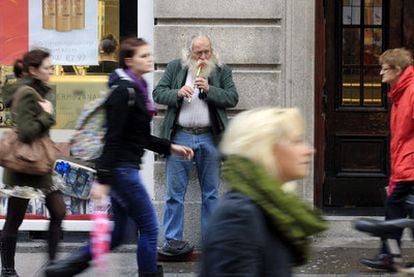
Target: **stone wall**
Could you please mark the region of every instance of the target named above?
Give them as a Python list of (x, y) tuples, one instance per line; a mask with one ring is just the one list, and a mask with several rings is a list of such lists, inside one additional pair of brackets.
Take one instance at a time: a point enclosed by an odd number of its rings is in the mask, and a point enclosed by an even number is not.
[[(314, 92), (314, 3), (310, 0), (212, 0), (207, 2), (198, 0), (154, 0), (154, 53), (156, 68), (154, 82), (156, 84), (168, 62), (181, 56), (181, 50), (188, 45), (191, 37), (200, 33), (206, 34), (211, 37), (215, 51), (219, 53), (221, 59), (233, 69), (234, 78), (240, 97), (238, 106), (228, 112), (230, 116), (242, 110), (263, 106), (299, 106), (306, 117), (308, 140), (313, 143)], [(198, 247), (200, 234), (200, 191), (195, 172), (193, 171), (186, 198), (186, 208), (184, 237)], [(164, 164), (162, 160), (157, 160), (154, 169), (155, 202), (161, 222), (164, 197)], [(311, 178), (299, 183), (298, 192), (303, 198), (313, 202), (313, 182)], [(159, 105), (160, 114), (155, 121), (156, 134), (162, 118), (164, 107)], [(161, 231), (160, 242), (164, 241)]]

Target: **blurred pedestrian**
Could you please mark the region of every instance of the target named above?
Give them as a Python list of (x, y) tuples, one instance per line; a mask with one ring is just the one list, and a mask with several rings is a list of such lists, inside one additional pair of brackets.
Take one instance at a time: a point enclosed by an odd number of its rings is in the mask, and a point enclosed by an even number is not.
[[(43, 199), (49, 211), (50, 217), (48, 240), (48, 254), (49, 262), (53, 262), (56, 256), (57, 248), (61, 235), (61, 224), (65, 214), (66, 208), (58, 187), (53, 184), (51, 175), (34, 175), (15, 172), (5, 168), (3, 174), (4, 186), (0, 191), (9, 197), (8, 202), (6, 220), (1, 235), (1, 276), (18, 276), (15, 270), (15, 252), (18, 229), (22, 222), (30, 199)], [(21, 141), (29, 143), (42, 136), (49, 135), (49, 130), (55, 123), (52, 104), (48, 99), (52, 90), (48, 85), (49, 78), (53, 71), (50, 53), (44, 50), (36, 49), (26, 53), (22, 60), (15, 63), (15, 74), (18, 79), (17, 83), (3, 87), (4, 100), (7, 107), (13, 106), (14, 114), (12, 119)], [(12, 103), (16, 92), (22, 87), (26, 88), (20, 94), (17, 103)], [(37, 92), (35, 95), (32, 89)]]
[(293, 193), (285, 183), (308, 176), (314, 150), (304, 139), (304, 122), (298, 110), (293, 108), (259, 108), (240, 113), (231, 120), (220, 145), (220, 149), (225, 159), (222, 171), (225, 183), (229, 190), (221, 200), (210, 218), (203, 243), (200, 276), (204, 277), (235, 276), (263, 277), (270, 276), (284, 277), (292, 275), (291, 269), (292, 265), (301, 265), (308, 259), (310, 243), (309, 237), (326, 229), (327, 225), (318, 213)]
[[(388, 49), (380, 56), (379, 61), (381, 65), (381, 69), (380, 73), (383, 83), (389, 84), (391, 88), (388, 94), (392, 102), (390, 120), (390, 132), (391, 136), (390, 145), (391, 168), (390, 183), (388, 194), (385, 204), (385, 220), (404, 218), (414, 211), (406, 211), (405, 202), (408, 195), (413, 192), (414, 186), (414, 114), (413, 110), (414, 104), (414, 79), (413, 58), (412, 54), (409, 50), (402, 48)], [(383, 239), (379, 254), (373, 258), (363, 258), (359, 261), (365, 265), (372, 268), (393, 271), (395, 270), (392, 257), (384, 239)], [(401, 244), (402, 229), (397, 228), (394, 233), (394, 238)]]
[[(112, 91), (105, 105), (107, 124), (107, 130), (103, 152), (96, 164), (98, 183), (92, 187), (92, 196), (95, 201), (100, 202), (104, 200), (110, 189), (114, 227), (111, 240), (111, 250), (121, 244), (123, 240), (128, 217), (132, 218), (138, 227), (137, 242), (137, 261), (140, 277), (163, 276), (162, 266), (157, 266), (157, 249), (158, 223), (153, 205), (140, 176), (139, 169), (142, 157), (146, 149), (168, 155), (172, 153), (186, 159), (192, 159), (194, 153), (190, 148), (172, 143), (166, 139), (161, 139), (151, 135), (151, 121), (154, 114), (155, 108), (148, 94), (147, 87), (143, 74), (153, 71), (153, 61), (149, 45), (141, 38), (128, 38), (121, 43), (119, 56), (121, 68), (116, 70), (109, 78), (109, 87), (117, 86)], [(46, 276), (73, 276), (81, 272), (88, 267), (91, 259), (91, 248), (89, 243), (79, 251), (47, 268)], [(131, 100), (131, 90), (134, 94)]]

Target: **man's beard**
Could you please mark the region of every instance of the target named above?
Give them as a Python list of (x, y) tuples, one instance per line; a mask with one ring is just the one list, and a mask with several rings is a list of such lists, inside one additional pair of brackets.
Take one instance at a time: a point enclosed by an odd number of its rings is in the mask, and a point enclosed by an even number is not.
[(212, 61), (212, 59), (201, 61), (203, 60), (196, 60), (190, 59), (189, 64), (189, 72), (191, 72), (192, 76), (197, 77), (197, 75), (200, 64), (204, 63), (204, 65), (199, 73), (200, 73), (198, 77), (206, 78), (206, 80), (215, 69), (216, 68), (216, 64)]

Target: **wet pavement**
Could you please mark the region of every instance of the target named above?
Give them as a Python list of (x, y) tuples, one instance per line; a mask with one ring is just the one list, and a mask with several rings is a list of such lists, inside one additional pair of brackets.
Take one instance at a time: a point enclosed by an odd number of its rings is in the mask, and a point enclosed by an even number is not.
[[(340, 244), (334, 242), (331, 246), (325, 243), (323, 248), (316, 245), (312, 257), (307, 265), (295, 269), (294, 277), (326, 277), (330, 276), (337, 277), (397, 276), (397, 274), (393, 274), (371, 270), (359, 264), (358, 259), (363, 256), (369, 257), (375, 255), (377, 251), (378, 241), (372, 241), (370, 242), (356, 242)], [(84, 277), (89, 276), (137, 276), (135, 257), (135, 245), (125, 245), (108, 256), (108, 265), (100, 271), (92, 268), (78, 276)], [(16, 259), (16, 268), (21, 277), (37, 277), (42, 276), (42, 270), (40, 269), (46, 260), (46, 250), (44, 242), (34, 243), (27, 243), (23, 242), (18, 244)], [(198, 268), (198, 261), (192, 261), (190, 262), (162, 262), (166, 277), (193, 277), (197, 276)], [(77, 249), (80, 245), (75, 243), (63, 243), (61, 250), (60, 257), (63, 257), (69, 253)], [(414, 262), (414, 248), (403, 248), (404, 257), (406, 261)]]

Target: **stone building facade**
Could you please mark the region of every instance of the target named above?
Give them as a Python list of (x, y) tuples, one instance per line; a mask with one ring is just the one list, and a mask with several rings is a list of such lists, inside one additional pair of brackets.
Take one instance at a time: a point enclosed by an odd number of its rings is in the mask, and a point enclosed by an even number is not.
[[(153, 40), (155, 65), (154, 84), (159, 80), (168, 62), (181, 56), (181, 50), (189, 44), (191, 36), (201, 33), (211, 37), (214, 48), (219, 54), (222, 61), (231, 67), (240, 98), (238, 106), (229, 111), (229, 116), (243, 110), (263, 106), (300, 107), (306, 119), (307, 137), (311, 144), (314, 140), (314, 100), (315, 12), (314, 1), (304, 0), (259, 0), (255, 1), (233, 0), (190, 1), (186, 0), (153, 0), (154, 19)], [(185, 223), (184, 238), (197, 246), (199, 245), (200, 229), (200, 190), (194, 170), (186, 197), (185, 210)], [(165, 190), (164, 179), (164, 161), (156, 158), (154, 170), (155, 203), (161, 224)], [(313, 203), (314, 191), (313, 176), (299, 183), (298, 190), (299, 196)], [(157, 133), (166, 107), (159, 106), (160, 112), (155, 121), (155, 133)]]

